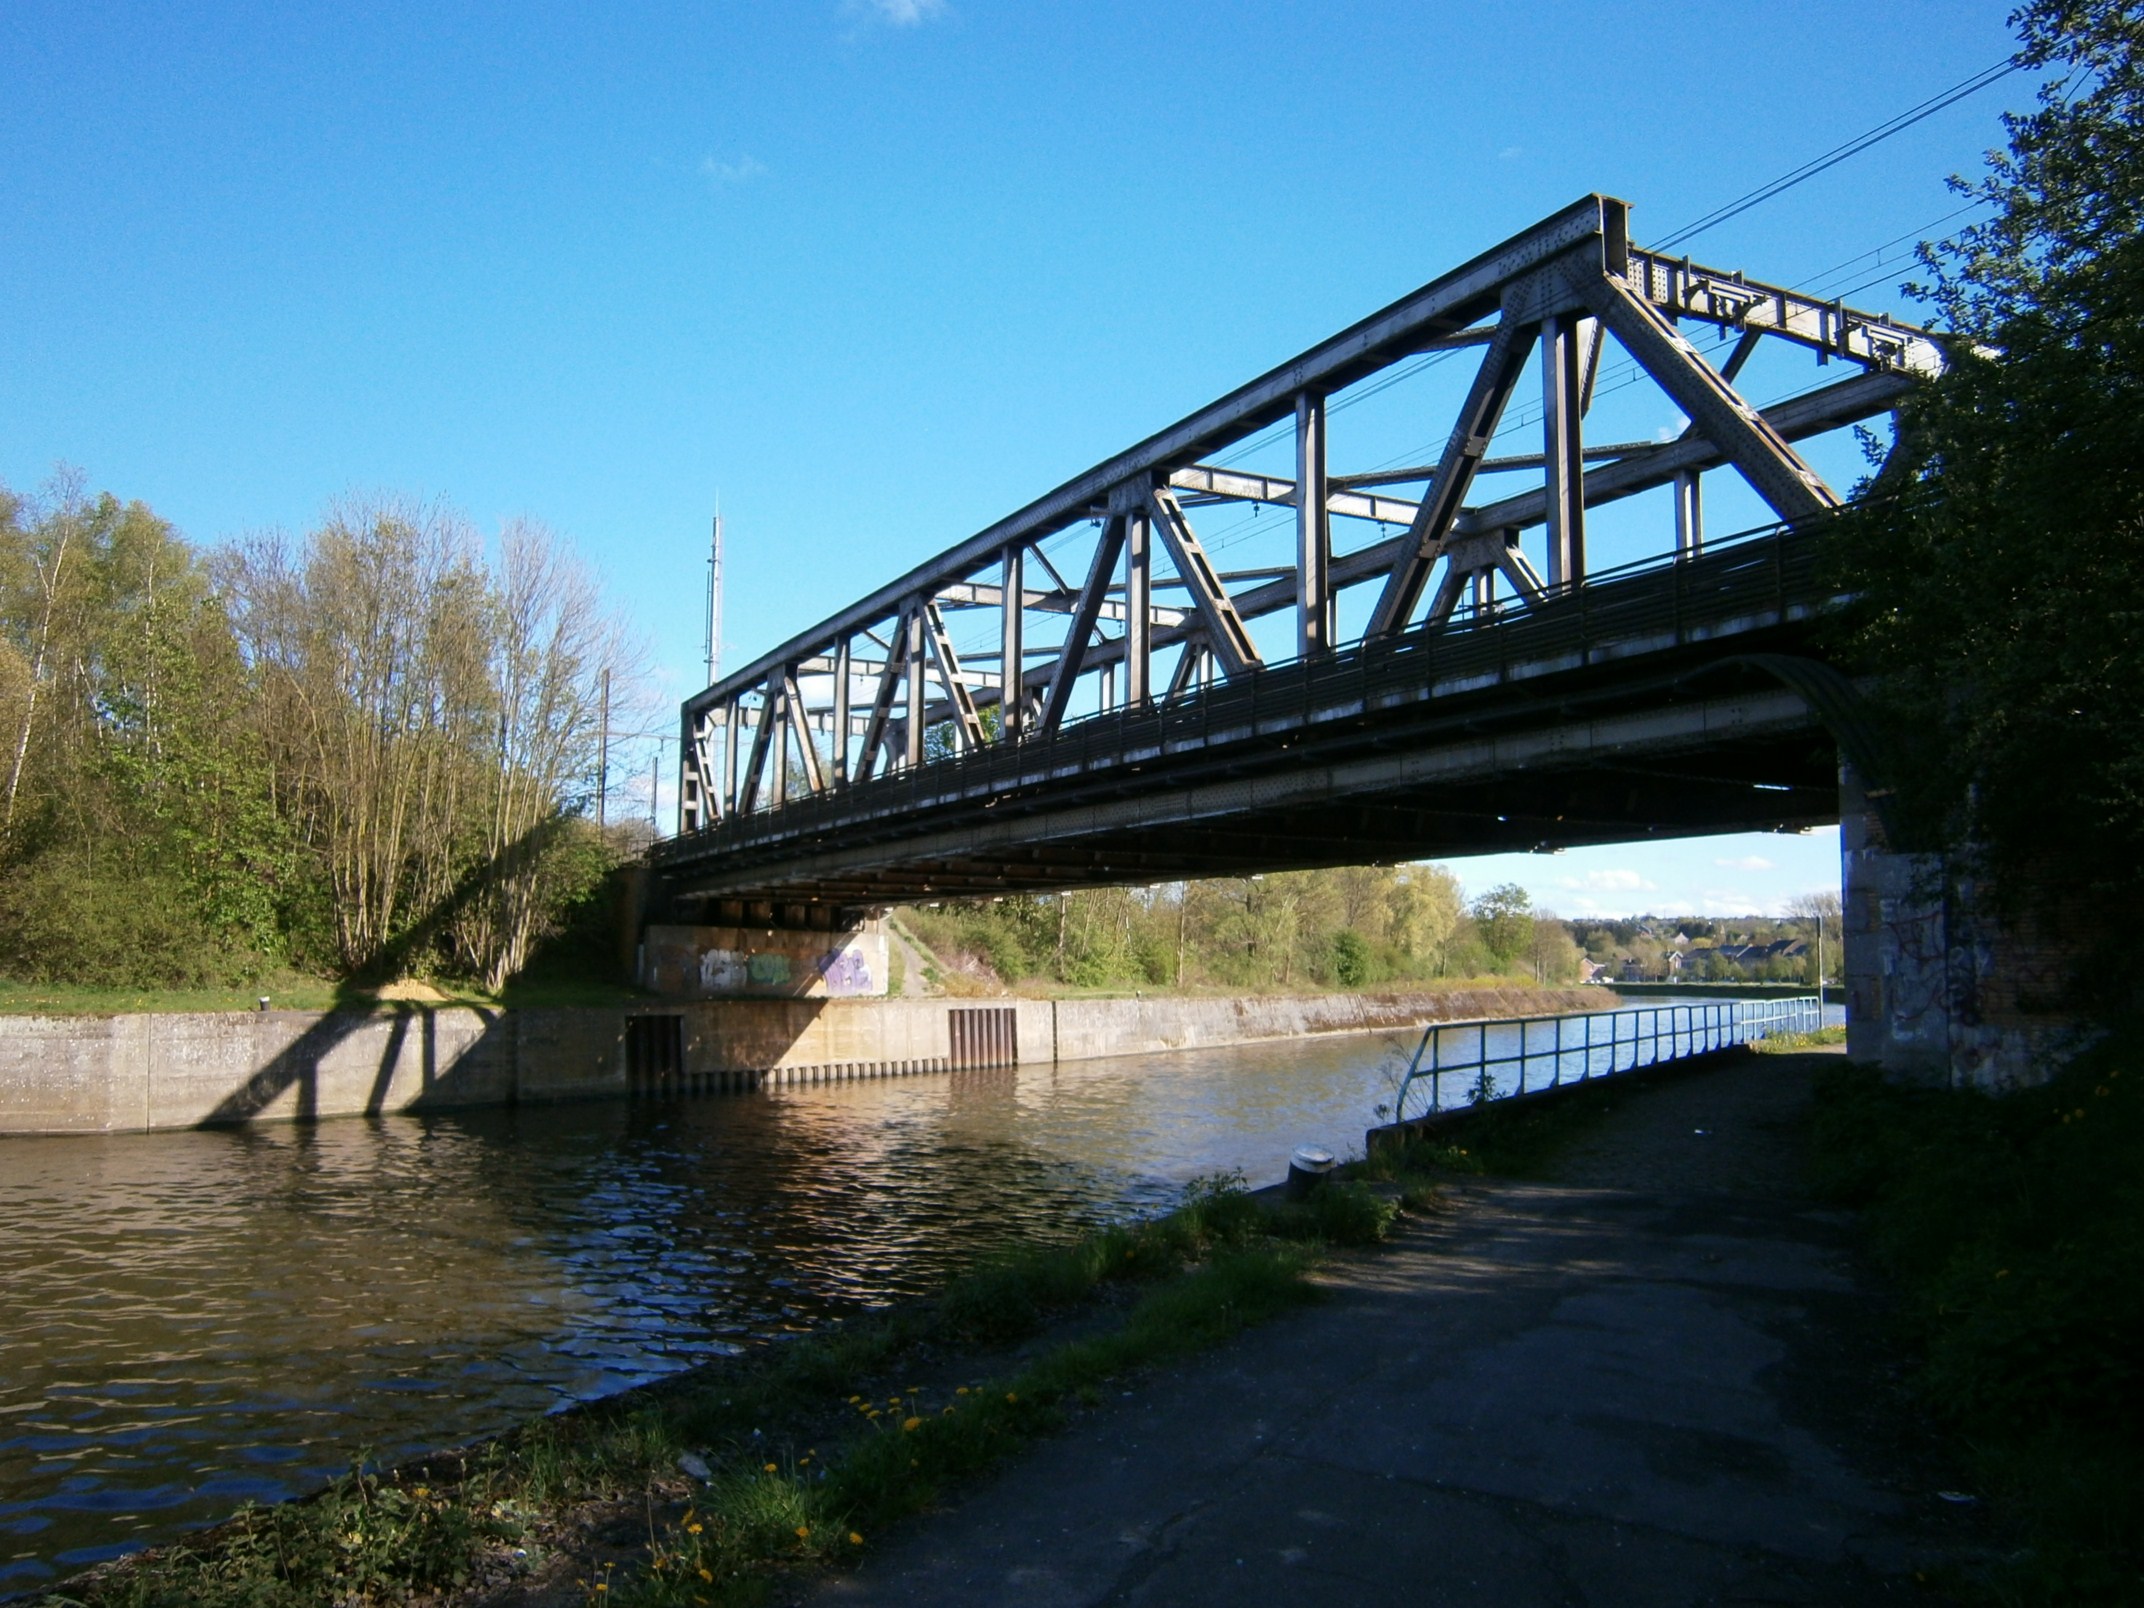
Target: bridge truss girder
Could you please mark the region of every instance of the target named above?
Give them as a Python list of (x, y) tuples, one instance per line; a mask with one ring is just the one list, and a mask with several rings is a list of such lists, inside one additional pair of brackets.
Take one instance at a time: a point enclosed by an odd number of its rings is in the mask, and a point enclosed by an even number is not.
[[(688, 699), (683, 708), (681, 829), (714, 853), (725, 823), (909, 774), (981, 749), (1053, 738), (1089, 702), (1101, 713), (1181, 706), (1268, 671), (1247, 622), (1292, 610), (1298, 656), (1306, 664), (1334, 653), (1334, 599), (1347, 588), (1375, 587), (1368, 642), (1467, 617), (1489, 627), (1583, 591), (1589, 582), (1585, 530), (1589, 509), (1661, 485), (1675, 488), (1675, 552), (1693, 560), (1703, 549), (1698, 476), (1732, 467), (1784, 522), (1808, 522), (1841, 500), (1795, 451), (1796, 441), (1891, 410), (1916, 379), (1941, 370), (1942, 352), (1925, 332), (1870, 314), (1630, 246), (1623, 203), (1592, 195), (1049, 493)], [(1329, 400), (1426, 351), (1480, 349), (1478, 368), (1436, 463), (1378, 473), (1332, 473), (1325, 459)], [(1583, 423), (1611, 339), (1691, 421), (1674, 441), (1588, 444)], [(1194, 528), (1199, 510), (1222, 502), (1288, 509), (1295, 526), (1293, 565), (1230, 574), (1216, 567)], [(1751, 352), (1765, 340), (1797, 344), (1852, 370), (1845, 378), (1761, 410), (1733, 387)], [(1537, 367), (1544, 415), (1541, 453), (1493, 460), (1487, 450), (1510, 400)], [(1227, 468), (1209, 460), (1284, 419), (1294, 425), (1294, 479)], [(945, 617), (980, 609), (997, 614), (996, 652), (956, 655)], [(1468, 500), (1480, 472), (1538, 470), (1539, 487), (1475, 504)], [(1732, 357), (1715, 370), (1681, 332), (1687, 321), (1738, 334)], [(1334, 520), (1405, 525), (1403, 534), (1336, 551)], [(1086, 525), (1093, 532), (1084, 566), (1059, 565), (1041, 544)], [(1546, 528), (1546, 575), (1521, 550), (1521, 532)], [(1175, 648), (1174, 674), (1156, 681), (1156, 653)], [(1489, 607), (1499, 581), (1513, 602)]]

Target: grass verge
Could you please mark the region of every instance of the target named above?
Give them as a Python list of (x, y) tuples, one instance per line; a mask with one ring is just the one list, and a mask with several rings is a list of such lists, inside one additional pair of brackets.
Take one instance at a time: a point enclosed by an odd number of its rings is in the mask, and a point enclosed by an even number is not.
[[(1105, 1229), (1070, 1244), (1017, 1250), (970, 1271), (930, 1303), (912, 1303), (725, 1365), (529, 1425), (480, 1447), (384, 1472), (360, 1468), (307, 1501), (244, 1511), (226, 1525), (69, 1582), (40, 1600), (44, 1608), (282, 1608), (328, 1603), (450, 1605), (515, 1601), (517, 1586), (577, 1589), (588, 1603), (726, 1605), (762, 1602), (783, 1579), (838, 1566), (863, 1554), (867, 1540), (1066, 1420), (1108, 1380), (1194, 1353), (1315, 1296), (1307, 1275), (1327, 1246), (1370, 1244), (1385, 1237), (1399, 1207), (1358, 1182), (1330, 1182), (1306, 1202), (1264, 1203), (1231, 1175), (1194, 1184), (1179, 1210), (1159, 1219)], [(1074, 1330), (1043, 1346), (1035, 1339), (1068, 1322)]]
[(2144, 1602), (2144, 1032), (2132, 1030), (2090, 1051), (2044, 1087), (2002, 1095), (1892, 1087), (1870, 1072), (1842, 1066), (1821, 1076), (1811, 1131), (1819, 1186), (1832, 1199), (1862, 1208), (1872, 1248), (1900, 1288), (1920, 1397), (1964, 1448), (1998, 1514), (2021, 1544), (2011, 1557), (1969, 1585), (1991, 1601), (2024, 1605)]
[(257, 1010), (261, 996), (268, 997), (274, 1009), (325, 1011), (341, 1008), (417, 1008), (423, 1004), (495, 1007), (624, 1006), (650, 998), (639, 989), (602, 979), (561, 975), (515, 979), (497, 996), (471, 986), (448, 982), (426, 990), (420, 1001), (382, 1001), (371, 991), (333, 980), (282, 972), (247, 986), (174, 989), (137, 989), (0, 980), (0, 1015), (89, 1016), (148, 1013), (213, 1013)]
[(1792, 1054), (1844, 1044), (1846, 1040), (1846, 1028), (1842, 1024), (1821, 1027), (1806, 1033), (1788, 1033), (1776, 1034), (1754, 1041), (1753, 1048), (1760, 1054)]
[(39, 983), (0, 978), (0, 1015), (90, 1016), (155, 1012), (220, 1012), (256, 1010), (260, 995), (268, 995), (276, 1008), (328, 1010), (340, 1002), (339, 986), (333, 981), (287, 972), (244, 987), (171, 989), (139, 989)]

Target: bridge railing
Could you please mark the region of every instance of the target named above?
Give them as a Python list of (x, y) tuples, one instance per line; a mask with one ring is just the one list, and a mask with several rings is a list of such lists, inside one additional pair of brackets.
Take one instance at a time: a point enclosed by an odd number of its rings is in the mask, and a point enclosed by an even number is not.
[(1820, 1000), (1812, 995), (1780, 999), (1712, 1001), (1602, 1012), (1428, 1025), (1414, 1051), (1393, 1100), (1392, 1122), (1416, 1121), (1452, 1108), (1628, 1072), (1767, 1038), (1815, 1031), (1823, 1021)]

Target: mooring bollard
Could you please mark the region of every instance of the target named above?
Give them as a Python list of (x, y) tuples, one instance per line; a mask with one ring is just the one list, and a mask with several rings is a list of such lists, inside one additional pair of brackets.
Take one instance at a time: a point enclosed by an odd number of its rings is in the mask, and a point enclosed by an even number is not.
[(1336, 1165), (1336, 1158), (1330, 1151), (1316, 1145), (1304, 1145), (1296, 1148), (1290, 1155), (1287, 1183), (1287, 1194), (1290, 1199), (1303, 1199), (1321, 1183)]

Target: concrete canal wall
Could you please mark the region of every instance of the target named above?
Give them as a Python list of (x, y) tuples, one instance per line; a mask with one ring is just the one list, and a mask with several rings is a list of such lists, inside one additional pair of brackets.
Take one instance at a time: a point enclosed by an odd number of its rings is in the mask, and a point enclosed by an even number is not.
[(0, 1134), (133, 1131), (810, 1082), (1141, 1054), (1329, 1034), (1403, 1029), (1426, 1022), (1601, 1008), (1603, 991), (1512, 988), (1396, 994), (1223, 999), (1041, 1000), (753, 1000), (646, 1004), (629, 1007), (484, 1010), (466, 1007), (380, 1007), (369, 1011), (159, 1014), (96, 1017), (0, 1017)]

